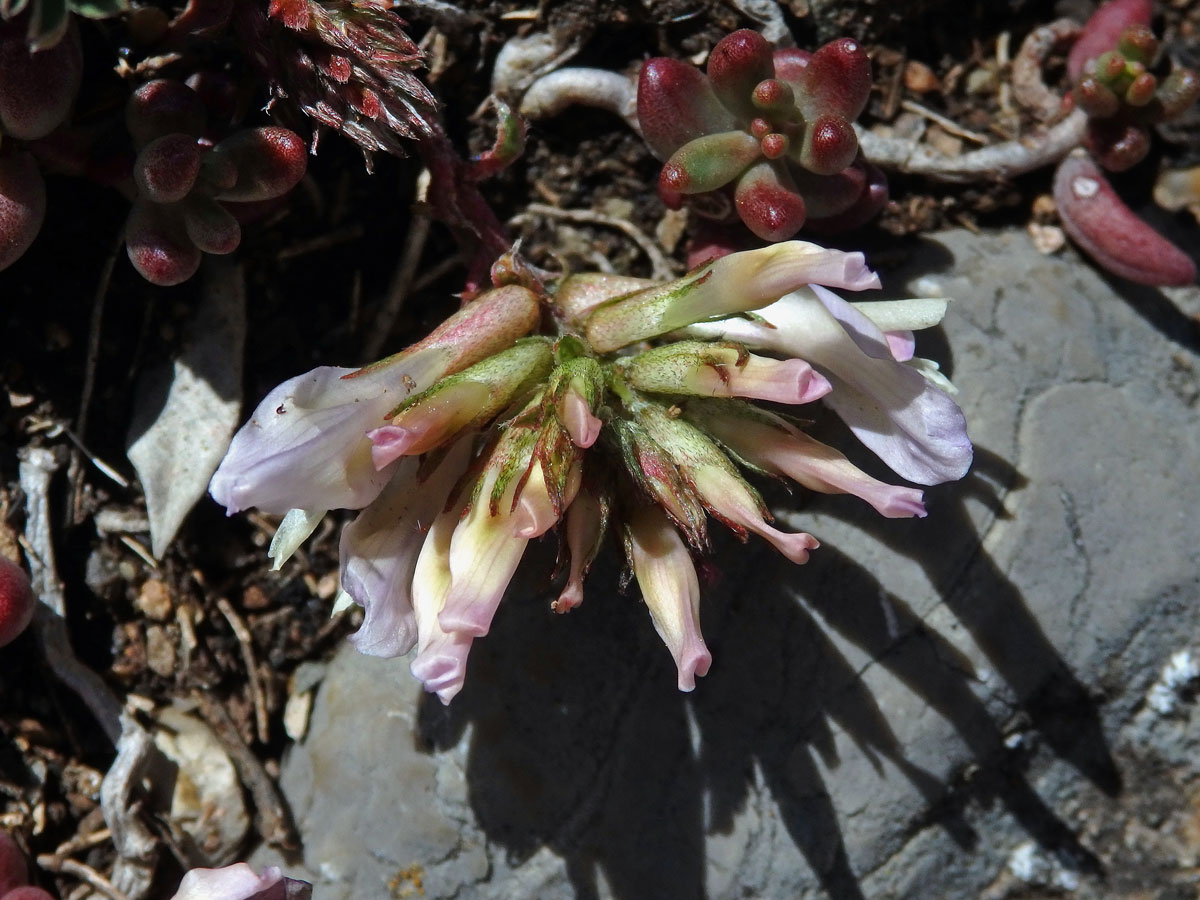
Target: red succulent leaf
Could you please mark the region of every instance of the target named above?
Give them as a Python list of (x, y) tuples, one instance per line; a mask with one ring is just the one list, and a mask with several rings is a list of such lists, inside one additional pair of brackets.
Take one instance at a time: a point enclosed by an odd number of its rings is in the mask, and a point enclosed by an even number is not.
[(4, 831), (0, 831), (0, 897), (4, 896), (10, 891), (26, 883), (28, 879), (27, 865), (24, 854), (11, 835)]
[(24, 16), (0, 25), (0, 132), (22, 140), (33, 140), (49, 134), (66, 119), (81, 83), (82, 73), (82, 53), (77, 25), (71, 20), (66, 38), (48, 49), (32, 52), (27, 47)]
[(1070, 50), (1067, 64), (1069, 77), (1074, 80), (1084, 73), (1087, 63), (1116, 48), (1123, 32), (1133, 26), (1149, 26), (1153, 15), (1153, 0), (1109, 0), (1094, 13), (1085, 24), (1079, 37)]
[(217, 199), (243, 202), (269, 199), (284, 194), (298, 183), (306, 171), (307, 159), (307, 147), (300, 137), (288, 129), (276, 127), (263, 127), (240, 131), (222, 141), (213, 148), (212, 154), (232, 160), (239, 176), (233, 187), (216, 193)]
[(886, 176), (881, 169), (860, 157), (852, 168), (861, 171), (865, 177), (865, 184), (853, 204), (840, 213), (820, 218), (810, 217), (805, 225), (812, 230), (824, 234), (839, 234), (861, 226), (875, 217), (888, 202), (888, 186)]
[(1159, 286), (1192, 284), (1196, 278), (1196, 268), (1189, 256), (1137, 217), (1119, 197), (1095, 163), (1080, 151), (1063, 160), (1055, 174), (1053, 194), (1064, 229), (1076, 244), (1102, 267), (1119, 276), (1138, 283)]
[(1092, 118), (1107, 118), (1115, 115), (1121, 108), (1120, 100), (1111, 89), (1094, 76), (1085, 76), (1076, 85), (1073, 92), (1075, 102)]
[(742, 131), (730, 131), (724, 133), (705, 135), (687, 143), (673, 154), (664, 166), (660, 178), (660, 185), (682, 194), (704, 193), (723, 187), (739, 175), (761, 155), (760, 144), (753, 136)]
[(3, 900), (54, 900), (54, 898), (50, 893), (43, 889), (38, 887), (26, 885), (17, 888), (3, 896)]
[(1120, 54), (1128, 59), (1149, 65), (1154, 61), (1159, 49), (1159, 42), (1148, 25), (1140, 24), (1125, 29), (1120, 36), (1116, 49)]
[(1177, 68), (1164, 78), (1159, 87), (1155, 98), (1158, 106), (1156, 112), (1158, 121), (1176, 119), (1200, 99), (1200, 75), (1191, 69)]
[(825, 219), (845, 212), (857, 202), (867, 188), (868, 177), (866, 169), (857, 165), (852, 165), (834, 175), (817, 175), (793, 166), (792, 173), (799, 192), (806, 198), (808, 217)]
[(205, 150), (194, 137), (186, 134), (168, 134), (151, 141), (140, 152), (134, 166), (133, 176), (140, 192), (145, 198), (156, 203), (172, 203), (180, 201), (190, 193), (197, 180)]
[(820, 115), (809, 123), (798, 155), (800, 164), (817, 175), (834, 175), (843, 170), (854, 161), (858, 151), (857, 137), (850, 122), (838, 115)]
[(859, 42), (849, 38), (843, 38), (830, 42), (815, 51), (802, 71), (800, 82), (802, 89), (797, 92), (797, 99), (807, 120), (819, 115), (836, 114), (851, 122), (863, 111), (869, 98), (872, 80), (870, 61), (865, 50)]
[[(9, 644), (24, 631), (32, 619), (37, 602), (31, 586), (29, 577), (20, 566), (0, 555), (0, 647)], [(25, 867), (23, 859), (21, 859), (19, 873), (24, 881)], [(0, 854), (0, 859), (7, 862), (9, 854)], [(11, 891), (4, 896), (13, 896)]]
[(812, 52), (796, 48), (784, 48), (773, 51), (773, 61), (776, 77), (787, 82), (795, 89), (802, 81), (804, 71), (812, 57)]
[(0, 272), (21, 257), (36, 237), (44, 220), (46, 204), (45, 185), (39, 168), (34, 158), (29, 153), (20, 153), (0, 158)]
[(707, 64), (707, 74), (713, 90), (724, 106), (738, 115), (748, 119), (756, 114), (751, 98), (755, 88), (759, 83), (775, 76), (771, 45), (761, 34), (749, 29), (740, 29), (721, 39), (712, 49)]
[(207, 118), (207, 111), (201, 97), (191, 87), (171, 79), (158, 79), (140, 86), (130, 97), (125, 110), (126, 126), (135, 144), (141, 146), (165, 134), (180, 133), (198, 137), (203, 133)]
[(1100, 164), (1109, 171), (1120, 172), (1127, 170), (1145, 158), (1150, 148), (1149, 134), (1142, 125), (1109, 120), (1090, 121), (1084, 136), (1084, 144)]
[(806, 214), (806, 202), (796, 191), (785, 171), (778, 165), (764, 160), (754, 165), (743, 174), (736, 185), (734, 200), (739, 217), (748, 228), (762, 240), (772, 242), (788, 240), (804, 225)]
[(127, 221), (125, 233), (127, 254), (135, 269), (147, 280), (159, 286), (174, 286), (187, 280), (198, 270), (203, 254), (188, 237), (177, 206), (166, 206), (138, 199), (134, 204)]
[(668, 58), (652, 58), (644, 64), (639, 75), (637, 98), (637, 113), (643, 136), (657, 157), (664, 160), (686, 143), (705, 134), (731, 130), (736, 127), (733, 116), (719, 101), (709, 81), (699, 69), (679, 60)]
[(189, 198), (183, 209), (183, 221), (187, 236), (202, 252), (219, 255), (223, 255), (233, 252), (240, 245), (241, 229), (237, 219), (217, 201), (204, 197)]

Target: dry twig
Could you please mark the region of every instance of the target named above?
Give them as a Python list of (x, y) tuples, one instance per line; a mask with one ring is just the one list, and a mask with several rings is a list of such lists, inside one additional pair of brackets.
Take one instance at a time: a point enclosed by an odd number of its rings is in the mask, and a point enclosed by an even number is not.
[(79, 861), (52, 854), (43, 854), (36, 857), (37, 865), (44, 870), (57, 874), (66, 874), (79, 879), (111, 900), (131, 900), (128, 896), (94, 869)]
[(252, 634), (244, 621), (225, 597), (217, 597), (217, 605), (233, 631), (239, 643), (255, 712), (256, 734), (260, 742), (264, 744), (269, 741), (269, 721), (265, 695), (254, 652)]
[(65, 596), (55, 567), (50, 512), (49, 493), (51, 478), (60, 466), (53, 452), (46, 448), (26, 447), (20, 451), (19, 481), (26, 498), (26, 522), (24, 544), (29, 560), (32, 587), (40, 602), (35, 615), (35, 626), (48, 664), (57, 677), (82, 699), (110, 740), (116, 744), (121, 735), (119, 720), (121, 704), (101, 678), (78, 660), (71, 646), (66, 627)]
[(633, 240), (648, 258), (651, 264), (653, 278), (659, 280), (669, 280), (675, 277), (671, 264), (655, 242), (629, 221), (590, 210), (566, 210), (538, 203), (531, 203), (525, 208), (528, 214), (560, 219), (574, 223), (599, 225), (617, 229)]

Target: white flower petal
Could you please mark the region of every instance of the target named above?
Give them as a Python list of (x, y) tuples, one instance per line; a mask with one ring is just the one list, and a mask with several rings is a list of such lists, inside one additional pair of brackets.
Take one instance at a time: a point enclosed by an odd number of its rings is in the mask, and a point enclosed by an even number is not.
[(395, 362), (361, 370), (323, 366), (285, 382), (271, 391), (232, 440), (228, 453), (210, 482), (210, 493), (230, 514), (252, 507), (280, 515), (293, 508), (314, 509), (361, 508), (373, 500), (391, 476), (391, 470), (377, 471), (371, 461), (371, 444), (365, 433), (381, 425), (386, 415), (414, 391), (425, 389), (444, 372), (449, 350), (431, 347), (405, 356)]

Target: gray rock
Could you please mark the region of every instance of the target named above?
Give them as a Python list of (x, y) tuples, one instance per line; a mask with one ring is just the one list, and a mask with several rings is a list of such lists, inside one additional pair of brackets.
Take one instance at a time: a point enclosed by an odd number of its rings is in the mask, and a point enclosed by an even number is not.
[[(720, 570), (701, 611), (715, 664), (692, 696), (676, 693), (673, 666), (634, 596), (620, 594), (615, 570), (598, 572), (581, 609), (553, 617), (543, 580), (552, 550), (539, 547), (503, 605), (490, 635), (474, 645), (467, 687), (448, 710), (419, 693), (404, 664), (339, 654), (318, 694), (308, 738), (290, 752), (281, 778), (305, 840), (303, 860), (322, 900), (412, 896), (471, 898), (1001, 897), (1051, 892), (1079, 897), (1194, 896), (1189, 874), (1200, 859), (1200, 719), (1190, 699), (1200, 672), (1200, 550), (1200, 433), (1196, 427), (1196, 290), (1175, 293), (1183, 312), (1156, 292), (1109, 284), (1076, 257), (1041, 258), (1021, 233), (978, 236), (956, 231), (923, 245), (902, 272), (884, 273), (896, 291), (957, 297), (941, 333), (925, 335), (922, 353), (948, 362), (977, 445), (976, 467), (963, 482), (929, 490), (927, 520), (882, 520), (852, 498), (774, 496), (778, 512), (823, 540), (808, 566), (796, 568), (757, 543), (718, 542)], [(848, 447), (837, 421), (818, 424)]]

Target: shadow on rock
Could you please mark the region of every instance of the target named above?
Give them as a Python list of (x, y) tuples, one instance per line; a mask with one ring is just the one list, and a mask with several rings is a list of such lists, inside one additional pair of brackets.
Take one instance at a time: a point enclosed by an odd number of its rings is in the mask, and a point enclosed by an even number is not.
[[(577, 896), (622, 898), (695, 898), (738, 893), (726, 880), (772, 869), (770, 830), (778, 821), (831, 898), (864, 897), (845, 842), (853, 815), (899, 820), (855, 824), (854, 839), (887, 848), (891, 826), (897, 843), (912, 818), (937, 824), (965, 849), (978, 840), (962, 812), (967, 797), (1000, 801), (1042, 847), (1070, 855), (1081, 868), (1098, 868), (1094, 858), (1027, 782), (989, 699), (1015, 700), (1033, 729), (1057, 754), (1110, 794), (1121, 784), (1104, 739), (1096, 705), (1043, 632), (1025, 600), (986, 554), (965, 503), (977, 494), (999, 509), (998, 490), (1013, 486), (1020, 476), (1002, 459), (981, 450), (966, 491), (933, 493), (936, 510), (924, 521), (891, 522), (862, 514), (847, 497), (821, 501), (813, 506), (847, 516), (872, 537), (917, 562), (1004, 683), (987, 685), (968, 659), (887, 587), (886, 573), (872, 573), (828, 542), (799, 570), (755, 541), (741, 548), (731, 536), (720, 539), (715, 557), (727, 565), (705, 592), (702, 619), (715, 664), (692, 696), (676, 692), (674, 668), (634, 590), (621, 594), (615, 570), (594, 571), (583, 607), (565, 618), (549, 614), (549, 591), (511, 591), (487, 639), (475, 643), (466, 688), (448, 710), (427, 696), (420, 715), (421, 736), (431, 747), (452, 747), (470, 726), (469, 789), (474, 814), (488, 836), (517, 862), (546, 845), (565, 858)], [(832, 636), (856, 646), (950, 724), (965, 749), (947, 747), (944, 752), (987, 770), (1004, 769), (1003, 778), (978, 778), (962, 791), (911, 758), (876, 696)], [(852, 742), (884, 781), (893, 766), (923, 799), (926, 809), (839, 809), (831, 781), (839, 776), (838, 731)], [(533, 559), (527, 572), (545, 571), (546, 559)]]

